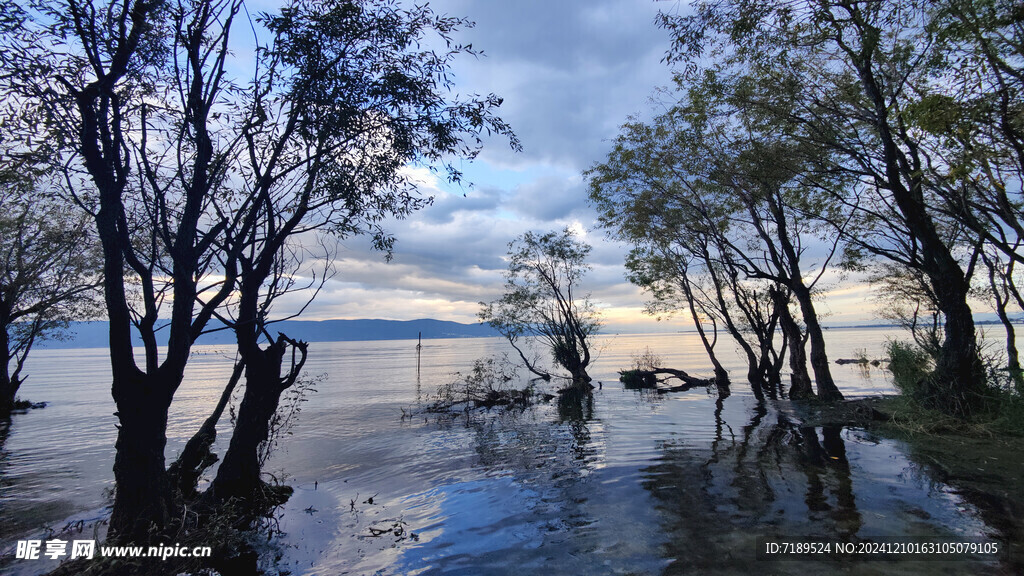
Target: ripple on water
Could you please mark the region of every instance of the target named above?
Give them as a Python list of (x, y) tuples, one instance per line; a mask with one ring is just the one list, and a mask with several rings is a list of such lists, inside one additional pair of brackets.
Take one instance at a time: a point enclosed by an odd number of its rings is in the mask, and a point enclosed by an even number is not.
[[(699, 375), (711, 372), (692, 334), (611, 338), (592, 375), (602, 386), (581, 403), (552, 402), (520, 413), (481, 412), (447, 419), (419, 412), (411, 419), (402, 415), (429, 402), (437, 387), (471, 366), (473, 360), (504, 349), (497, 339), (429, 341), (417, 373), (413, 341), (312, 344), (309, 373), (327, 373), (268, 467), (284, 474), (296, 490), (280, 518), (285, 535), (276, 540), (282, 567), (299, 574), (369, 573), (416, 574), (630, 573), (634, 574), (745, 573), (753, 566), (770, 573), (832, 572), (838, 565), (764, 562), (753, 557), (758, 541), (818, 535), (839, 539), (914, 537), (920, 540), (961, 539), (994, 532), (976, 516), (972, 506), (911, 459), (902, 445), (861, 430), (799, 427), (784, 410), (754, 403), (746, 386), (734, 382), (732, 396), (722, 401), (700, 389), (674, 395), (622, 389), (615, 372), (629, 365), (630, 356), (649, 347), (669, 364)], [(43, 352), (34, 358), (26, 396), (52, 402), (44, 411), (16, 416), (0, 447), (0, 522), (5, 548), (13, 540), (103, 505), (113, 457), (113, 412), (105, 354), (67, 352), (74, 369)], [(231, 370), (231, 359), (212, 353), (194, 357), (170, 418), (168, 454), (172, 456), (210, 409)], [(884, 378), (836, 367), (836, 380), (853, 395), (891, 388)], [(884, 342), (885, 333), (845, 331), (840, 346), (869, 349)], [(840, 568), (883, 574), (901, 571), (903, 564), (844, 564)], [(928, 564), (929, 571), (988, 572), (989, 564)], [(217, 446), (225, 447), (230, 428), (224, 423)]]

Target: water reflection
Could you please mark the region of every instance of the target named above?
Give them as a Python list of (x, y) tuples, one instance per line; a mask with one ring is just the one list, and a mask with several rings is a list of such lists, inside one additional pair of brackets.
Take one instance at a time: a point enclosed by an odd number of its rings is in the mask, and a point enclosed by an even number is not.
[[(751, 407), (748, 421), (735, 436), (723, 417), (723, 402), (718, 401), (715, 410), (715, 438), (707, 445), (680, 439), (661, 442), (659, 462), (644, 469), (643, 486), (657, 499), (663, 531), (671, 535), (662, 552), (672, 562), (663, 573), (740, 574), (754, 570), (785, 574), (817, 573), (841, 566), (848, 569), (859, 560), (831, 557), (788, 559), (758, 558), (757, 553), (766, 542), (841, 542), (884, 541), (955, 542), (978, 538), (978, 527), (960, 514), (963, 509), (954, 505), (948, 494), (935, 494), (931, 485), (890, 483), (886, 478), (900, 476), (899, 466), (910, 465), (891, 448), (877, 443), (870, 445), (875, 454), (861, 454), (863, 431), (850, 431), (838, 426), (810, 427), (800, 425), (785, 412), (760, 401)], [(902, 560), (898, 562), (872, 561), (865, 568), (872, 573), (896, 573), (933, 564)], [(992, 560), (960, 558), (941, 562), (939, 571), (992, 568)], [(849, 443), (857, 447), (852, 460)]]
[[(632, 351), (647, 345), (680, 351), (665, 363), (690, 368), (704, 355), (699, 347), (674, 346), (684, 335), (623, 339), (602, 357), (604, 389), (515, 412), (482, 411), (445, 420), (403, 417), (416, 403), (429, 402), (437, 387), (477, 358), (499, 352), (502, 341), (458, 341), (424, 344), (420, 379), (412, 342), (321, 344), (310, 371), (331, 373), (271, 465), (297, 490), (281, 515), (280, 557), (267, 555), (279, 571), (297, 574), (479, 574), (878, 573), (1023, 573), (1020, 549), (999, 567), (977, 562), (772, 562), (756, 559), (757, 542), (815, 537), (852, 541), (908, 539), (939, 542), (994, 539), (1022, 543), (1020, 498), (989, 498), (1020, 486), (1020, 480), (966, 485), (965, 472), (918, 464), (941, 456), (857, 429), (802, 426), (782, 401), (756, 402), (746, 386), (736, 386), (728, 399), (700, 389), (668, 394), (616, 386), (616, 369), (629, 364)], [(49, 361), (46, 366), (67, 371), (39, 379), (54, 402), (45, 412), (19, 419), (0, 451), (0, 533), (6, 530), (5, 549), (12, 550), (14, 540), (38, 534), (44, 525), (60, 526), (106, 504), (101, 492), (110, 475), (114, 429), (110, 406), (108, 360), (99, 350), (91, 361)], [(192, 413), (205, 417), (205, 397), (218, 394), (224, 373), (213, 372), (192, 382), (194, 403), (181, 411), (177, 439), (193, 430)], [(861, 395), (891, 391), (878, 377), (862, 381), (849, 366), (842, 386)], [(10, 560), (0, 571), (35, 574), (35, 564)], [(104, 369), (85, 385), (80, 375), (93, 365)], [(851, 332), (842, 332), (849, 348), (866, 346)], [(945, 451), (945, 456), (981, 451), (962, 447)], [(1020, 451), (994, 455), (1004, 463)], [(987, 468), (988, 463), (971, 461), (967, 469)], [(403, 529), (373, 535), (393, 525)]]

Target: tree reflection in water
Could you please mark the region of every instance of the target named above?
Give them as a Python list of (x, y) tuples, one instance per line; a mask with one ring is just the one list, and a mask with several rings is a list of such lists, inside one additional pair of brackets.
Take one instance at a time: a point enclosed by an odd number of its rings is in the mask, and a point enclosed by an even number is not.
[[(881, 574), (923, 570), (933, 573), (959, 573), (992, 570), (992, 565), (978, 565), (979, 560), (940, 561), (840, 559), (837, 555), (778, 559), (756, 555), (766, 542), (840, 542), (885, 541), (953, 542), (967, 539), (953, 527), (942, 526), (942, 520), (924, 521), (932, 516), (923, 509), (952, 508), (941, 497), (931, 500), (928, 489), (868, 481), (863, 472), (851, 468), (842, 426), (809, 427), (800, 425), (783, 411), (760, 401), (752, 407), (749, 420), (736, 435), (723, 416), (724, 401), (715, 403), (715, 438), (709, 443), (676, 439), (662, 442), (659, 462), (644, 469), (643, 486), (656, 498), (663, 531), (669, 536), (661, 551), (671, 562), (664, 574), (742, 574), (756, 570), (761, 573), (802, 574), (830, 571)], [(868, 501), (869, 510), (858, 509), (858, 500)], [(862, 490), (873, 492), (858, 492), (858, 473)]]

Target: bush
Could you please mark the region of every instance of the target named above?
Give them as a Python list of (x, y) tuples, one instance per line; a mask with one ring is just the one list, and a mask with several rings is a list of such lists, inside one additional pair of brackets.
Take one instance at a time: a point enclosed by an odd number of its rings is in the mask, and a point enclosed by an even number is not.
[(894, 384), (904, 397), (890, 402), (888, 407), (893, 413), (892, 423), (898, 428), (917, 433), (934, 433), (949, 432), (974, 436), (988, 436), (997, 434), (1019, 436), (1024, 435), (1024, 398), (1015, 388), (1013, 379), (1003, 371), (997, 369), (998, 358), (991, 356), (983, 356), (989, 378), (986, 384), (983, 401), (977, 410), (967, 420), (954, 418), (923, 406), (924, 392), (922, 385), (935, 369), (932, 355), (920, 345), (891, 339), (887, 344), (889, 367), (892, 372)]
[(645, 347), (644, 353), (632, 354), (632, 370), (650, 371), (663, 366), (663, 362), (661, 357), (652, 351), (649, 347)]
[(472, 368), (467, 374), (455, 372), (456, 380), (439, 386), (434, 403), (427, 409), (437, 412), (449, 411), (457, 406), (462, 405), (466, 408), (505, 406), (526, 406), (533, 403), (536, 392), (532, 384), (523, 389), (516, 389), (511, 383), (519, 378), (518, 369), (505, 357), (476, 359)]
[(903, 394), (917, 399), (921, 392), (921, 384), (931, 373), (934, 367), (932, 356), (922, 348), (912, 343), (896, 340), (888, 340), (886, 347), (889, 358), (889, 368), (893, 375), (893, 383)]

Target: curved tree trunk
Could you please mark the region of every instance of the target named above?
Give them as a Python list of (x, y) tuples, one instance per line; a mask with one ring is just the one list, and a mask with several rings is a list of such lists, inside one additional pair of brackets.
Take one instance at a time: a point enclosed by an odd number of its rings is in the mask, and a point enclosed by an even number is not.
[(695, 299), (689, 280), (686, 276), (686, 270), (683, 270), (680, 276), (680, 283), (687, 301), (689, 311), (703, 346), (714, 368), (714, 371), (720, 394), (724, 391), (727, 397), (729, 381), (728, 373), (718, 359), (714, 351), (714, 347), (717, 342), (717, 326), (712, 319), (714, 333), (713, 340), (709, 340), (697, 311)]
[(792, 399), (813, 397), (812, 383), (807, 370), (804, 342), (800, 329), (790, 312), (787, 299), (781, 291), (773, 289), (771, 294), (776, 306), (780, 313), (780, 325), (789, 344), (789, 362), (791, 373), (791, 385), (789, 394)]
[[(928, 212), (923, 192), (921, 164), (915, 143), (905, 133), (893, 132), (890, 103), (882, 91), (873, 67), (878, 43), (872, 40), (880, 33), (876, 27), (864, 21), (859, 8), (846, 7), (858, 21), (862, 43), (859, 49), (845, 48), (858, 72), (864, 92), (873, 106), (884, 165), (884, 181), (909, 232), (919, 242), (921, 249), (920, 269), (927, 275), (937, 298), (938, 307), (945, 318), (945, 339), (933, 374), (921, 385), (922, 402), (949, 414), (962, 417), (970, 414), (980, 401), (985, 383), (984, 369), (979, 355), (972, 312), (967, 302), (970, 286), (965, 273), (940, 235), (935, 222)], [(907, 145), (908, 151), (903, 151), (897, 143), (897, 138)]]
[[(264, 349), (255, 344), (254, 333), (239, 337), (240, 354), (245, 365), (246, 386), (229, 446), (210, 489), (210, 495), (218, 502), (237, 501), (243, 504), (243, 512), (258, 511), (266, 504), (275, 505), (281, 503), (264, 490), (265, 486), (261, 478), (261, 463), (259, 457), (259, 445), (269, 439), (271, 421), (279, 405), (281, 394), (295, 382), (304, 363), (306, 355), (306, 344), (280, 335)], [(301, 353), (299, 361), (293, 361), (288, 374), (282, 376), (284, 356), (289, 346)], [(243, 325), (235, 330), (247, 331)]]
[(169, 467), (168, 471), (171, 481), (177, 488), (180, 493), (187, 496), (195, 496), (198, 482), (203, 472), (217, 461), (218, 457), (210, 450), (216, 439), (216, 427), (242, 374), (244, 366), (244, 362), (237, 362), (228, 383), (225, 387), (214, 410), (188, 442), (175, 462)]
[(274, 346), (256, 355), (250, 355), (246, 360), (246, 381), (245, 392), (238, 413), (229, 447), (219, 468), (211, 489), (217, 500), (224, 502), (233, 499), (249, 502), (253, 497), (261, 492), (262, 484), (258, 452), (259, 445), (268, 439), (270, 421), (277, 409), (282, 390), (280, 386), (280, 374), (283, 351)]

